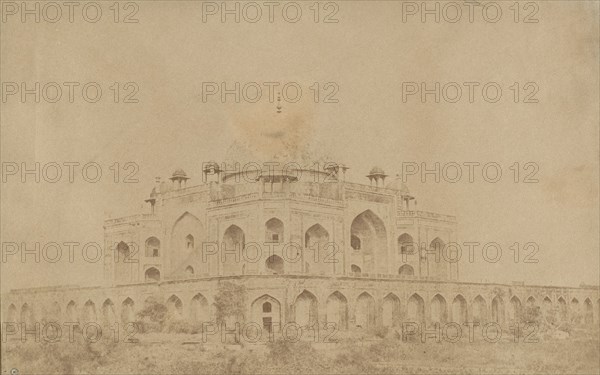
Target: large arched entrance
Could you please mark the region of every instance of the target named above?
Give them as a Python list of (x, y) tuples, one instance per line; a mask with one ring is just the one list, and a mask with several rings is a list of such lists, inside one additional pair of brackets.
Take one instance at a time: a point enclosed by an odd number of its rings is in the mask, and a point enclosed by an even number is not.
[(351, 225), (351, 238), (356, 238), (360, 244), (360, 250), (362, 265), (362, 272), (367, 273), (388, 273), (388, 256), (387, 235), (384, 222), (374, 213), (370, 210), (366, 210), (354, 218)]

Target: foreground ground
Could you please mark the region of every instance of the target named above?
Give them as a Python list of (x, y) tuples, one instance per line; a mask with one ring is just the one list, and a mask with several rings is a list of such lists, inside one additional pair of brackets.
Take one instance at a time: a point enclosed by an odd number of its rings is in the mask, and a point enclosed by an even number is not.
[(25, 342), (9, 338), (2, 346), (2, 374), (296, 374), (545, 374), (600, 374), (600, 348), (598, 332), (578, 331), (563, 339), (541, 334), (534, 343), (508, 337), (494, 343), (475, 338), (474, 342), (465, 339), (455, 343), (428, 339), (423, 342), (418, 337), (404, 340), (395, 332), (388, 332), (384, 335), (357, 331), (335, 336), (337, 342), (317, 343), (312, 340), (261, 342), (251, 343), (244, 340), (239, 344), (223, 343), (218, 334), (207, 339), (200, 334), (183, 334), (153, 333), (136, 335), (134, 342), (126, 342), (104, 338), (96, 343), (78, 339), (76, 334), (72, 343), (65, 337), (55, 343), (36, 342), (32, 339)]

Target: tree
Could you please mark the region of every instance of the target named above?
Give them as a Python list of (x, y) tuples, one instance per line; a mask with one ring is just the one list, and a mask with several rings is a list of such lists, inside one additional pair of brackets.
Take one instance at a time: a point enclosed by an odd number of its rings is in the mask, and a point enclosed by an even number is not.
[(219, 283), (218, 291), (216, 295), (214, 304), (216, 313), (216, 320), (217, 324), (223, 324), (232, 319), (236, 322), (243, 322), (245, 318), (245, 310), (247, 294), (245, 287), (235, 283), (227, 281)]

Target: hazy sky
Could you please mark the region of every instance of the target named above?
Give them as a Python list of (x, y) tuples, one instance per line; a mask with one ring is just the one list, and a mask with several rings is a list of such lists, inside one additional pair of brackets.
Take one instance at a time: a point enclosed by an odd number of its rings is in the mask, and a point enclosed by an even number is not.
[[(113, 23), (112, 2), (100, 2), (103, 12), (99, 23), (86, 22), (76, 9), (74, 22), (22, 22), (14, 15), (0, 25), (3, 93), (10, 89), (5, 82), (29, 85), (57, 82), (63, 86), (63, 97), (56, 103), (34, 103), (31, 94), (23, 104), (18, 95), (8, 96), (2, 106), (1, 158), (4, 163), (98, 162), (104, 174), (98, 183), (86, 183), (77, 166), (74, 183), (69, 183), (65, 174), (58, 183), (20, 181), (19, 174), (2, 183), (1, 242), (81, 242), (102, 241), (104, 217), (134, 214), (152, 189), (155, 175), (166, 178), (177, 168), (183, 168), (198, 183), (202, 161), (223, 160), (232, 141), (278, 130), (275, 103), (268, 103), (266, 88), (259, 103), (223, 103), (215, 95), (202, 102), (203, 82), (229, 83), (297, 82), (304, 90), (300, 103), (282, 102), (281, 127), (289, 126), (289, 118), (301, 118), (309, 131), (302, 141), (315, 145), (325, 154), (348, 164), (350, 180), (367, 183), (365, 176), (373, 165), (381, 166), (391, 176), (401, 172), (402, 162), (433, 163), (499, 163), (503, 173), (498, 183), (485, 182), (478, 167), (472, 184), (464, 173), (458, 183), (409, 177), (407, 184), (418, 201), (418, 209), (458, 215), (460, 242), (497, 242), (504, 248), (501, 260), (493, 265), (483, 261), (480, 252), (473, 263), (461, 268), (462, 280), (523, 281), (536, 284), (577, 285), (581, 282), (599, 284), (598, 161), (599, 86), (598, 65), (598, 2), (538, 2), (537, 23), (514, 22), (511, 2), (497, 2), (504, 13), (497, 23), (486, 22), (476, 9), (474, 22), (469, 22), (465, 7), (459, 23), (420, 21), (419, 14), (402, 19), (402, 4), (389, 1), (361, 1), (337, 2), (336, 23), (313, 22), (312, 2), (298, 2), (303, 14), (297, 23), (283, 21), (279, 7), (271, 24), (265, 13), (257, 23), (220, 21), (218, 14), (204, 20), (200, 1), (138, 2), (137, 23)], [(76, 252), (76, 262), (34, 263), (31, 256), (24, 265), (15, 256), (2, 263), (2, 289), (55, 284), (98, 284), (102, 278), (101, 262), (87, 265)], [(464, 92), (457, 104), (412, 95), (403, 103), (403, 82), (427, 83), (429, 88), (455, 81)], [(537, 264), (514, 263), (510, 244), (538, 243)], [(121, 168), (120, 181), (130, 170), (122, 169), (126, 162), (136, 163), (138, 184), (115, 183), (111, 166), (117, 161)], [(81, 97), (81, 86), (94, 81), (103, 89), (99, 102), (90, 104)], [(502, 88), (502, 96), (496, 104), (485, 101), (480, 88), (491, 81)], [(536, 163), (538, 183), (523, 183), (526, 162)], [(123, 86), (129, 81), (140, 87), (135, 97), (140, 103), (122, 103), (132, 88)], [(66, 82), (78, 82), (73, 103), (69, 103)], [(477, 82), (473, 103), (469, 103), (467, 82)], [(321, 102), (336, 86), (338, 103)], [(519, 182), (515, 184), (511, 166), (518, 161), (520, 168)], [(320, 84), (319, 104), (313, 101), (314, 83)], [(523, 103), (527, 95), (534, 91), (538, 103)], [(320, 7), (319, 20), (336, 9)], [(114, 103), (114, 82), (120, 82), (118, 103)], [(514, 82), (519, 82), (519, 103), (514, 103)], [(521, 8), (520, 21), (533, 10)], [(120, 20), (133, 9), (121, 9)]]

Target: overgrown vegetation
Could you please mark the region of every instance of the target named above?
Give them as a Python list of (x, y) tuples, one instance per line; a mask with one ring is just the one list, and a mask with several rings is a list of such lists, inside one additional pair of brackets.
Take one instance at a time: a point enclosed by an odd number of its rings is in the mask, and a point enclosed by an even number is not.
[(3, 344), (2, 361), (3, 369), (17, 368), (22, 373), (67, 374), (111, 374), (176, 373), (195, 374), (360, 374), (425, 373), (448, 374), (480, 374), (483, 368), (491, 369), (487, 373), (568, 374), (582, 374), (599, 373), (598, 359), (600, 351), (597, 330), (586, 332), (577, 331), (570, 339), (542, 341), (535, 343), (516, 342), (511, 338), (496, 343), (460, 341), (456, 343), (431, 341), (408, 343), (390, 335), (384, 339), (378, 339), (376, 334), (359, 341), (351, 335), (337, 343), (327, 344), (302, 341), (296, 343), (285, 341), (233, 347), (223, 346), (221, 342), (189, 344), (190, 341), (200, 341), (200, 335), (191, 337), (161, 333), (140, 336), (140, 343), (114, 342), (111, 337), (96, 343), (86, 342), (79, 333), (75, 335), (75, 342), (71, 343), (66, 339), (58, 343), (49, 343), (30, 341), (23, 343), (16, 339)]
[(219, 283), (218, 291), (215, 297), (215, 301), (214, 303), (216, 315), (216, 321), (218, 325), (225, 323), (237, 322), (241, 323), (245, 321), (245, 317), (247, 293), (244, 286), (228, 281)]

